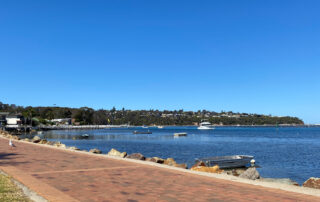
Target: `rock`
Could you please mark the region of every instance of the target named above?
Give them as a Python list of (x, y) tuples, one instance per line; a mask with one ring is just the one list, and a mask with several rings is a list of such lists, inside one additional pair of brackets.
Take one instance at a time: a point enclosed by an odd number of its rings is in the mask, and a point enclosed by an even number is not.
[(58, 147), (61, 143), (62, 142), (53, 142), (52, 145)]
[(188, 169), (187, 164), (175, 164), (172, 166), (179, 168), (187, 169), (187, 167)]
[(140, 153), (132, 153), (134, 154), (127, 155), (126, 158), (140, 160), (145, 160), (145, 157)]
[(173, 165), (177, 164), (175, 160), (172, 158), (166, 158), (168, 159), (164, 160), (163, 164), (171, 166), (175, 166)]
[(28, 138), (26, 138), (24, 139), (22, 140), (28, 142), (32, 141)]
[(69, 149), (74, 150), (78, 150), (76, 151), (81, 150), (79, 148), (72, 146), (74, 147), (69, 147)]
[(191, 168), (191, 169), (195, 167), (202, 166), (206, 166), (204, 162), (200, 161), (196, 162)]
[(239, 175), (240, 178), (251, 179), (251, 180), (255, 180), (260, 178), (260, 175), (256, 169), (257, 168), (251, 167), (246, 170), (246, 171)]
[(38, 136), (34, 136), (32, 140), (33, 143), (39, 143), (41, 140), (42, 139)]
[(43, 140), (40, 140), (39, 144), (47, 144), (48, 141), (45, 139), (41, 139)]
[(93, 148), (95, 149), (92, 149), (88, 152), (96, 154), (101, 154), (102, 153), (99, 149)]
[(185, 164), (179, 164), (172, 158), (168, 158), (164, 160), (163, 163), (163, 164), (176, 167), (181, 168), (187, 169), (187, 165)]
[(66, 145), (61, 143), (62, 142), (56, 142), (52, 145), (60, 148), (66, 148)]
[(126, 152), (122, 152), (122, 153), (118, 151), (117, 150), (112, 148), (108, 153), (107, 155), (117, 157), (125, 158), (127, 155), (127, 153)]
[(204, 172), (215, 173), (222, 173), (222, 169), (221, 171), (218, 165), (216, 165), (212, 167), (201, 166), (193, 167), (192, 166), (191, 170), (196, 171)]
[(55, 144), (54, 142), (49, 141), (48, 140), (46, 144), (51, 146)]
[(223, 172), (229, 175), (238, 176), (245, 172), (248, 168), (233, 168), (231, 169), (224, 169)]
[(261, 178), (258, 180), (266, 182), (270, 182), (281, 183), (291, 185), (299, 186), (299, 184), (295, 181), (292, 180), (288, 178)]
[(158, 157), (154, 157), (150, 160), (152, 161), (160, 164), (164, 163), (164, 159)]
[(310, 178), (306, 181), (304, 182), (302, 186), (305, 187), (313, 188), (318, 189), (320, 189), (320, 178), (316, 178), (312, 177)]
[(20, 140), (21, 139), (17, 136), (12, 136), (12, 139), (16, 140)]
[(11, 137), (10, 133), (6, 131), (2, 131), (1, 135), (3, 135), (5, 137)]

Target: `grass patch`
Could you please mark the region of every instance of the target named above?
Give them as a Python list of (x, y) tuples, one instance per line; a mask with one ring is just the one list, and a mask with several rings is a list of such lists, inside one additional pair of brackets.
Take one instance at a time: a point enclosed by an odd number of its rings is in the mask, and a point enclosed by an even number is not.
[(0, 201), (7, 202), (31, 202), (31, 200), (25, 196), (21, 190), (12, 182), (10, 177), (0, 174)]

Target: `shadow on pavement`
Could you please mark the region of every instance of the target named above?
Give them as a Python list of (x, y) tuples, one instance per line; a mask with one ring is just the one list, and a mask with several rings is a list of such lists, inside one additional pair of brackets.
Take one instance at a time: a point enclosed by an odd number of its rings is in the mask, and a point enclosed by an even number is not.
[(14, 162), (15, 157), (19, 155), (20, 154), (10, 153), (0, 153), (0, 166), (14, 166), (20, 164), (28, 163), (29, 162), (15, 161)]

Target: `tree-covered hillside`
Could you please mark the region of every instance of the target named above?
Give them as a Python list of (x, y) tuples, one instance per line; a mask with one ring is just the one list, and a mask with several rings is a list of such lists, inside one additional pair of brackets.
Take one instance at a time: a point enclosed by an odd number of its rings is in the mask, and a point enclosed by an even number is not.
[(281, 124), (303, 124), (302, 120), (296, 117), (277, 117), (269, 115), (252, 114), (228, 112), (216, 112), (204, 110), (195, 111), (173, 110), (166, 110), (162, 111), (156, 110), (129, 110), (123, 108), (119, 110), (115, 108), (108, 110), (102, 109), (96, 110), (86, 107), (77, 108), (59, 107), (33, 107), (29, 106), (27, 107), (17, 106), (13, 104), (4, 104), (0, 101), (0, 112), (8, 112), (12, 114), (19, 114), (23, 115), (28, 123), (32, 118), (38, 120), (39, 123), (46, 124), (50, 124), (50, 120), (61, 118), (72, 118), (75, 123), (84, 125), (85, 124), (100, 124), (98, 125), (110, 124), (151, 125), (193, 125), (200, 122), (205, 119), (213, 124), (226, 125), (263, 125), (268, 124), (272, 125)]

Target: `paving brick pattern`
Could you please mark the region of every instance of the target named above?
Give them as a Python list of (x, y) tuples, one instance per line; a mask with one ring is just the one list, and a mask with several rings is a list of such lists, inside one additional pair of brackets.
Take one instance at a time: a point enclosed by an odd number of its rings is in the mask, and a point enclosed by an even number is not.
[(90, 155), (34, 145), (21, 142), (15, 142), (17, 147), (10, 151), (8, 144), (8, 140), (0, 138), (0, 168), (45, 198), (51, 201), (132, 201), (130, 202), (138, 201), (320, 201), (318, 197), (280, 190), (225, 180), (213, 178), (147, 165)]

